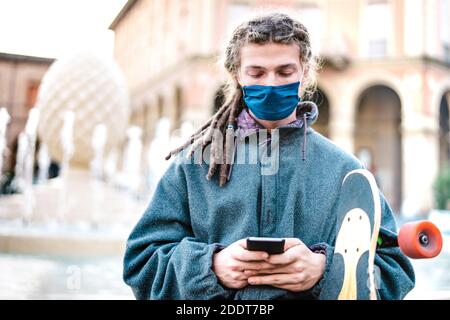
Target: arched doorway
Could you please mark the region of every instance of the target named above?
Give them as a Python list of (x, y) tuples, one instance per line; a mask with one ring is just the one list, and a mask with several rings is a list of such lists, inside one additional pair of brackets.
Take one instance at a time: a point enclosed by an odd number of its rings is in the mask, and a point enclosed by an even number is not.
[(400, 211), (402, 200), (402, 149), (401, 126), (401, 102), (397, 93), (389, 87), (382, 85), (375, 85), (366, 89), (361, 93), (357, 102), (355, 130), (355, 154), (375, 176), (380, 189), (386, 197), (392, 209), (397, 213)]
[(165, 107), (164, 109), (165, 104), (164, 97), (162, 95), (158, 95), (157, 102), (157, 118), (158, 120), (164, 116), (165, 116)]
[(174, 116), (173, 123), (174, 121), (171, 132), (172, 131), (179, 129), (181, 125), (183, 118), (183, 91), (181, 87), (177, 86), (175, 92), (175, 105)]
[(318, 106), (319, 114), (318, 118), (314, 124), (313, 127), (316, 131), (328, 138), (329, 138), (329, 115), (330, 111), (329, 100), (328, 98), (322, 90), (319, 87), (314, 93), (306, 97), (306, 100), (314, 102)]
[(450, 90), (445, 94), (444, 94), (441, 100), (439, 110), (439, 163), (440, 167), (446, 166), (450, 166), (450, 115), (449, 111), (450, 95)]

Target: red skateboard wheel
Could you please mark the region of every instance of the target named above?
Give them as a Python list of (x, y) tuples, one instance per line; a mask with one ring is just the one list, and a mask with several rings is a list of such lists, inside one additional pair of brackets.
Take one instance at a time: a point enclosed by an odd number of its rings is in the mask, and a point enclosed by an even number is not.
[(417, 221), (404, 224), (401, 228), (398, 235), (398, 243), (400, 248), (404, 254), (411, 258), (417, 259), (426, 258), (432, 258), (438, 255), (441, 251), (443, 242), (441, 232), (434, 224), (429, 221), (424, 220), (422, 221)]

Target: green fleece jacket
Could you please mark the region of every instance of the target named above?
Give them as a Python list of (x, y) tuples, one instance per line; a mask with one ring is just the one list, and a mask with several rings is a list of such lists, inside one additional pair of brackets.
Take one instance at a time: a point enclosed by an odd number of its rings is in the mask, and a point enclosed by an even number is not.
[[(251, 138), (258, 135), (258, 130), (237, 137), (236, 159), (242, 154), (247, 163), (234, 163), (229, 183), (219, 188), (217, 176), (207, 181), (208, 164), (203, 161), (198, 165), (194, 159), (187, 163), (183, 154), (178, 155), (161, 179), (144, 214), (129, 236), (124, 259), (124, 280), (132, 289), (136, 299), (317, 299), (333, 257), (335, 238), (335, 212), (340, 186), (347, 172), (363, 167), (358, 160), (309, 127), (306, 132), (308, 142), (305, 146), (305, 128), (301, 125), (296, 127), (285, 126), (278, 129), (278, 140), (275, 133), (270, 140), (258, 140), (258, 144), (278, 144), (278, 156), (272, 151), (274, 157), (259, 157), (254, 161), (248, 156), (252, 147)], [(270, 286), (247, 286), (239, 290), (229, 289), (221, 285), (212, 269), (212, 255), (231, 243), (250, 236), (277, 237), (293, 237), (301, 239), (307, 246), (326, 248), (326, 267), (322, 279), (310, 290), (296, 293)], [(375, 263), (380, 269), (378, 297), (382, 299), (402, 299), (414, 286), (414, 273), (410, 262), (397, 247), (377, 248)], [(392, 211), (382, 194), (382, 221), (381, 232), (384, 237), (396, 237), (396, 224)], [(306, 160), (302, 160), (301, 146), (305, 147)], [(313, 124), (316, 116), (309, 118), (307, 124)]]

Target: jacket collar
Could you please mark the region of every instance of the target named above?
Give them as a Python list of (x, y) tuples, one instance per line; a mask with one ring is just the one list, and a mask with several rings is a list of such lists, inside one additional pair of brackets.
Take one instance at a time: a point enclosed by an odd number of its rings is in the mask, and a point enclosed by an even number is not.
[[(306, 114), (307, 123), (308, 127), (315, 123), (318, 117), (318, 109), (317, 105), (313, 102), (309, 101), (301, 102), (297, 105), (296, 115), (297, 119), (285, 125), (279, 127), (276, 129), (291, 128), (303, 128), (303, 115)], [(240, 139), (244, 138), (264, 128), (264, 127), (251, 116), (248, 110), (247, 106), (245, 106), (237, 118), (237, 125)]]

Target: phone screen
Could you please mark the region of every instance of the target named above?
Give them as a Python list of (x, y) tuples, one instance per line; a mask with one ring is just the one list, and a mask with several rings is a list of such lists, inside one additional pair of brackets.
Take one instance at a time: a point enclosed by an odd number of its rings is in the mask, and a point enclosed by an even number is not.
[(254, 251), (262, 251), (266, 252), (270, 254), (279, 254), (284, 252), (284, 249), (285, 239), (281, 238), (254, 237), (253, 237), (248, 237), (247, 240), (247, 250)]

